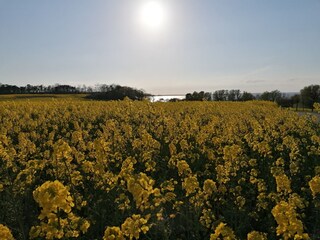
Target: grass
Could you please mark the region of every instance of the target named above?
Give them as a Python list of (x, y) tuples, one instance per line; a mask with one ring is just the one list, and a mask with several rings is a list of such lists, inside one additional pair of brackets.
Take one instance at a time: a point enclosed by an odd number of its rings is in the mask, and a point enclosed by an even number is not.
[(312, 112), (312, 109), (308, 108), (304, 108), (298, 107), (300, 108), (288, 108), (289, 110), (297, 112)]
[(86, 94), (7, 94), (3, 95), (0, 95), (0, 101), (13, 101), (19, 100), (33, 100), (38, 101), (52, 99), (74, 99), (85, 100), (85, 98), (84, 97), (88, 95)]

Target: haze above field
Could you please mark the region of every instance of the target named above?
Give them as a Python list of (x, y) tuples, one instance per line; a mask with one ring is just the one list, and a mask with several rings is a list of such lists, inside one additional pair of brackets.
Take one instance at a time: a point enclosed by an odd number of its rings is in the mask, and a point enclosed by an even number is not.
[(320, 49), (319, 45), (320, 33), (320, 0), (303, 1), (299, 0), (270, 0), (266, 1), (246, 0), (204, 0), (200, 1), (190, 0), (68, 0), (43, 1), (39, 0), (18, 1), (0, 0), (0, 83), (20, 85), (33, 84), (51, 85), (57, 83), (75, 85), (94, 85), (98, 83), (114, 83), (143, 89), (154, 94), (183, 94), (194, 91), (213, 91), (219, 89), (239, 89), (252, 92), (261, 92), (277, 89), (284, 92), (297, 92), (306, 85), (320, 83)]

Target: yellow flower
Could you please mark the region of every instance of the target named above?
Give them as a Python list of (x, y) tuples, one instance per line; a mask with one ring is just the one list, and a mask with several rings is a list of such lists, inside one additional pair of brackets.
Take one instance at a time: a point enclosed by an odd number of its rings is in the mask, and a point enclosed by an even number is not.
[(42, 207), (42, 210), (40, 215), (39, 218), (42, 219), (52, 212), (57, 212), (58, 209), (60, 209), (67, 213), (69, 213), (74, 205), (72, 197), (71, 197), (69, 192), (65, 186), (61, 183), (59, 181), (55, 180), (54, 182), (48, 181), (43, 184), (34, 191), (33, 194), (35, 201), (39, 203), (40, 207)]
[(153, 188), (154, 180), (146, 175), (145, 173), (140, 173), (139, 175), (132, 177), (129, 178), (127, 182), (127, 187), (128, 191), (132, 194), (134, 199), (136, 203), (136, 206), (142, 210), (146, 209), (150, 207), (150, 203), (148, 202), (149, 198), (150, 195), (154, 193)]
[(84, 221), (80, 227), (80, 229), (79, 227), (80, 231), (84, 232), (83, 233), (87, 232), (88, 228), (90, 227), (90, 223), (88, 221), (84, 220)]
[[(303, 233), (304, 228), (303, 225), (302, 221), (298, 219), (298, 216), (295, 210), (296, 207), (293, 205), (284, 201), (281, 201), (272, 209), (272, 213), (278, 225), (277, 227), (277, 231), (276, 231), (278, 236), (282, 235), (285, 240), (292, 239), (293, 237), (296, 239), (309, 239), (307, 234)], [(304, 238), (299, 238), (299, 237), (303, 237)]]
[(209, 229), (211, 228), (212, 221), (214, 218), (214, 216), (211, 210), (212, 209), (203, 209), (202, 212), (202, 216), (200, 218), (200, 223), (204, 226)]
[(214, 181), (210, 179), (206, 179), (204, 182), (203, 186), (203, 190), (205, 193), (206, 194), (209, 196), (211, 196), (213, 192), (216, 192), (217, 191), (217, 187), (215, 182)]
[(291, 183), (289, 178), (284, 174), (280, 174), (280, 175), (275, 176), (277, 187), (277, 192), (282, 192), (286, 194), (291, 193)]
[(119, 227), (107, 227), (104, 234), (103, 240), (123, 240), (125, 239)]
[(182, 175), (187, 175), (191, 173), (191, 170), (188, 164), (185, 160), (180, 160), (182, 161), (178, 161), (177, 166), (179, 175), (181, 176)]
[(320, 177), (318, 176), (313, 177), (309, 182), (309, 185), (312, 192), (313, 197), (315, 197), (319, 192), (320, 194)]
[[(79, 231), (85, 233), (91, 224), (87, 221), (77, 216), (71, 212), (73, 205), (74, 207), (73, 199), (70, 194), (67, 188), (59, 181), (56, 180), (52, 182), (48, 181), (46, 182), (36, 189), (33, 193), (35, 201), (39, 204), (42, 209), (40, 214), (38, 218), (42, 221), (39, 226), (33, 226), (30, 230), (29, 234), (31, 239), (40, 237), (48, 239), (60, 238), (65, 237), (78, 237), (80, 233)], [(67, 217), (62, 217), (60, 216), (63, 211)]]
[(216, 228), (214, 234), (211, 234), (210, 236), (210, 240), (219, 240), (221, 235), (223, 238), (221, 239), (230, 240), (235, 240), (236, 238), (235, 234), (234, 234), (233, 230), (224, 223), (221, 222)]
[(199, 188), (199, 184), (197, 179), (196, 176), (190, 176), (186, 178), (185, 178), (183, 182), (182, 181), (182, 186), (186, 191), (186, 196), (188, 196), (193, 193)]
[(253, 231), (249, 233), (248, 232), (247, 239), (248, 240), (267, 240), (267, 235), (266, 233), (262, 233), (257, 231)]
[(14, 240), (14, 239), (11, 232), (9, 228), (1, 224), (0, 225), (0, 239), (3, 240)]
[(134, 239), (138, 239), (141, 231), (145, 234), (149, 229), (150, 228), (146, 225), (148, 220), (146, 219), (148, 218), (142, 218), (140, 214), (137, 215), (135, 214), (131, 216), (133, 217), (128, 217), (125, 221), (121, 226), (121, 231), (123, 234), (131, 239), (136, 238)]

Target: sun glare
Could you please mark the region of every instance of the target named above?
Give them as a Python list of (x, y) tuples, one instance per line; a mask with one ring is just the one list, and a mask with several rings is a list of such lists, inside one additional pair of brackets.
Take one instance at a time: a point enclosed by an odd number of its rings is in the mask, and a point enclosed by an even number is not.
[(140, 16), (139, 14), (141, 24), (146, 28), (153, 31), (157, 31), (164, 26), (166, 18), (166, 15), (164, 7), (159, 1), (149, 1), (143, 5), (142, 6), (140, 10)]

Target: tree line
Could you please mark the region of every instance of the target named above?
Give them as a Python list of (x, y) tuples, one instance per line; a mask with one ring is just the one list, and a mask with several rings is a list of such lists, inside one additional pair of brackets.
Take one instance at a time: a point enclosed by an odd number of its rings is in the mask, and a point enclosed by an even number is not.
[(150, 96), (150, 94), (145, 93), (144, 90), (140, 90), (130, 87), (113, 84), (109, 85), (105, 84), (96, 85), (95, 87), (89, 87), (85, 85), (80, 86), (76, 87), (69, 85), (58, 85), (60, 84), (46, 86), (42, 85), (29, 85), (19, 87), (15, 85), (3, 84), (0, 83), (0, 94), (77, 94), (84, 93), (89, 94), (85, 97), (89, 99), (102, 100), (122, 100), (126, 97), (135, 100), (142, 100), (148, 96)]
[[(188, 93), (184, 96), (186, 101), (240, 101), (259, 100), (272, 101), (283, 107), (307, 108), (314, 109), (314, 103), (320, 103), (320, 85), (309, 85), (300, 90), (300, 93), (290, 96), (277, 90), (270, 91), (266, 91), (260, 94), (254, 94), (245, 91), (243, 92), (237, 89), (229, 90), (217, 90), (213, 92), (208, 92), (202, 91), (198, 92)], [(86, 98), (98, 100), (122, 100), (127, 97), (133, 100), (142, 100), (152, 95), (147, 93), (143, 90), (130, 87), (113, 84), (109, 85), (105, 84), (96, 85), (95, 87), (90, 87), (83, 85), (76, 87), (69, 85), (61, 85), (59, 84), (46, 86), (42, 85), (28, 85), (19, 87), (15, 85), (3, 84), (0, 83), (0, 94), (75, 94), (84, 93), (88, 94)]]
[(187, 93), (185, 97), (186, 101), (243, 101), (258, 100), (271, 101), (275, 102), (280, 106), (284, 107), (301, 108), (305, 108), (314, 109), (314, 103), (320, 103), (320, 85), (309, 85), (300, 90), (300, 93), (290, 96), (277, 90), (270, 91), (266, 91), (260, 94), (253, 94), (249, 92), (237, 90), (217, 90), (213, 92), (206, 92), (202, 91), (198, 92), (194, 91), (193, 93)]
[(254, 95), (252, 93), (246, 92), (242, 92), (239, 90), (216, 90), (218, 91), (211, 92), (207, 92), (201, 91), (199, 92), (187, 93), (185, 99), (188, 101), (247, 101), (256, 99)]
[(99, 91), (95, 92), (93, 92), (87, 96), (86, 97), (86, 98), (96, 100), (123, 100), (126, 98), (128, 98), (132, 100), (142, 100), (146, 98), (148, 96), (150, 96), (150, 94), (145, 93), (144, 90), (139, 90), (131, 87), (116, 85), (115, 84), (109, 85), (104, 84), (99, 86)]
[(60, 84), (46, 86), (42, 85), (33, 85), (27, 84), (29, 85), (19, 87), (15, 85), (3, 84), (0, 83), (0, 94), (56, 94), (63, 93), (61, 94), (72, 93), (81, 93), (80, 89), (73, 86), (67, 85), (58, 85)]

